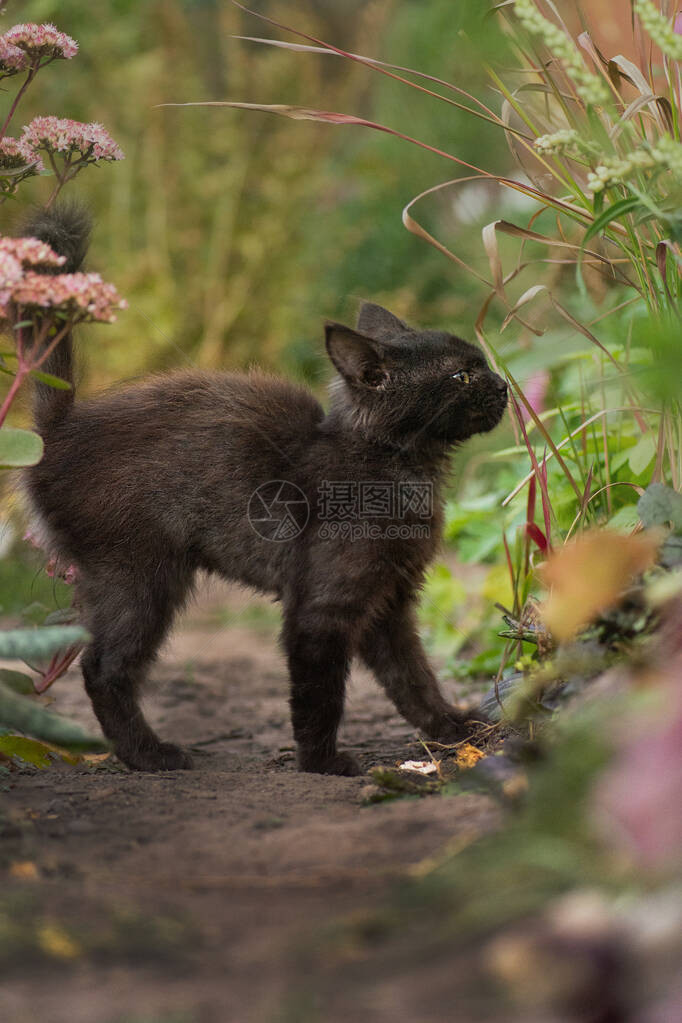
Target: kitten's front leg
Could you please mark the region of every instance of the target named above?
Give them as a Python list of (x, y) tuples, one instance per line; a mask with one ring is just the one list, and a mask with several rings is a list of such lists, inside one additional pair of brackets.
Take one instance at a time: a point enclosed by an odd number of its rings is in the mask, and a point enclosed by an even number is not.
[(338, 752), (336, 745), (337, 732), (343, 713), (346, 680), (349, 668), (348, 640), (342, 631), (321, 615), (288, 612), (285, 616), (285, 623), (282, 638), (287, 655), (291, 682), (290, 702), (294, 735), (298, 749), (299, 770), (315, 773), (342, 775), (357, 775), (362, 773), (359, 764), (350, 754)]
[(404, 718), (434, 740), (446, 743), (456, 742), (467, 736), (471, 730), (467, 723), (467, 715), (451, 706), (442, 695), (435, 675), (428, 661), (417, 630), (412, 602), (405, 601), (388, 613), (363, 635), (359, 647), (359, 653)]

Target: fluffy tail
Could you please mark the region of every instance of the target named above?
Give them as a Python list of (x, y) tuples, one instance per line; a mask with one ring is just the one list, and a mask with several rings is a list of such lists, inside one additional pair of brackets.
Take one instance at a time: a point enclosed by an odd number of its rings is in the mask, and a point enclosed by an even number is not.
[[(75, 203), (62, 204), (48, 210), (39, 209), (32, 213), (24, 225), (23, 235), (37, 238), (49, 244), (58, 254), (66, 257), (66, 263), (57, 269), (48, 268), (40, 269), (45, 273), (70, 273), (78, 271), (81, 267), (87, 251), (91, 226), (90, 216), (84, 207)], [(74, 403), (73, 348), (70, 331), (59, 343), (40, 369), (71, 384), (71, 389), (67, 390), (53, 388), (36, 380), (34, 396), (34, 416), (37, 427), (43, 433), (68, 414)]]

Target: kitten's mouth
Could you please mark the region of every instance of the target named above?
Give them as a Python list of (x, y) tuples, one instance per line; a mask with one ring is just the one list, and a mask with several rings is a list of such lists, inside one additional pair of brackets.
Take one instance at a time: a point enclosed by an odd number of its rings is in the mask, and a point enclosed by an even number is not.
[(504, 416), (507, 406), (507, 399), (505, 394), (504, 399), (491, 408), (486, 409), (477, 414), (475, 421), (477, 428), (477, 432), (488, 432), (492, 430), (500, 423)]

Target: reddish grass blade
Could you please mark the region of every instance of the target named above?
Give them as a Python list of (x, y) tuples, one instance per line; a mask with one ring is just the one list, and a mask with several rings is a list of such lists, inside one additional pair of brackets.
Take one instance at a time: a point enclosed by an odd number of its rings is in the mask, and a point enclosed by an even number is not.
[(533, 523), (535, 520), (536, 492), (536, 478), (534, 474), (530, 480), (527, 503), (526, 520), (527, 524)]
[(409, 232), (426, 241), (449, 259), (466, 270), (473, 276), (488, 287), (491, 287), (491, 283), (474, 269), (452, 252), (421, 226), (412, 216), (410, 211), (415, 204), (423, 198), (444, 188), (471, 181), (480, 180), (480, 175), (470, 175), (438, 184), (423, 191), (407, 203), (402, 212), (402, 223)]
[[(517, 382), (508, 370), (506, 374), (516, 393), (529, 413), (539, 431), (557, 459), (568, 481), (572, 487), (579, 501), (582, 495), (569, 469), (548, 432), (534, 410)], [(516, 398), (512, 393), (511, 397), (525, 442), (542, 492), (542, 485), (540, 472), (536, 457), (527, 435), (524, 421)], [(550, 508), (549, 495), (546, 495)]]
[[(262, 104), (228, 101), (197, 101), (195, 102), (157, 104), (161, 107), (224, 107), (257, 111), (276, 114), (296, 120), (308, 120), (338, 125), (350, 125), (370, 128), (394, 136), (474, 171), (479, 175), (487, 177), (495, 177), (482, 169), (440, 149), (382, 124), (344, 113), (280, 104)], [(513, 187), (523, 188), (517, 183), (513, 183)]]
[(540, 528), (534, 523), (526, 523), (526, 533), (533, 541), (541, 552), (544, 554), (548, 553), (549, 549), (549, 545), (547, 539)]
[[(295, 52), (301, 52), (319, 55), (339, 56), (364, 65), (389, 77), (486, 121), (506, 130), (530, 142), (533, 138), (519, 130), (506, 126), (500, 117), (490, 108), (472, 94), (454, 84), (412, 68), (397, 65), (377, 59), (346, 51), (320, 40), (317, 45), (306, 45), (259, 37), (234, 35), (230, 38), (286, 49)], [(462, 95), (480, 107), (485, 113), (480, 112), (391, 72), (403, 72), (434, 83)], [(315, 38), (240, 5), (236, 4), (248, 13), (281, 29), (304, 38), (314, 40)]]
[(543, 456), (543, 460), (540, 472), (542, 485), (541, 491), (543, 515), (548, 544), (551, 550), (550, 535), (551, 537), (550, 509), (548, 485), (547, 462), (546, 452)]
[(656, 247), (656, 261), (658, 270), (662, 280), (671, 309), (673, 309), (678, 318), (680, 318), (680, 314), (675, 301), (669, 287), (667, 276), (667, 258), (668, 250), (671, 251), (678, 264), (678, 273), (680, 266), (679, 246), (674, 245), (668, 240), (662, 240)]
[[(529, 440), (523, 416), (515, 395), (511, 393), (510, 398), (523, 439), (529, 454), (533, 469), (541, 494), (546, 531), (549, 538), (551, 527), (550, 518), (551, 510), (551, 504), (547, 487), (546, 465), (544, 476), (541, 470), (532, 445)], [(508, 374), (508, 378), (513, 384), (518, 393), (518, 386)], [(526, 405), (528, 405), (524, 396), (521, 394)]]

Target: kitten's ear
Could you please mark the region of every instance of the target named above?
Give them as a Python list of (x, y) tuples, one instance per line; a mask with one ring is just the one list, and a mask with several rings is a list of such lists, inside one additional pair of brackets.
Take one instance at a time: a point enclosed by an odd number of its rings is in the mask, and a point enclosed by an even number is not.
[(377, 304), (366, 302), (361, 306), (358, 316), (357, 331), (376, 340), (388, 340), (409, 330), (409, 326), (396, 317), (388, 310)]
[(390, 362), (386, 347), (380, 343), (341, 324), (330, 322), (325, 325), (326, 348), (332, 362), (340, 374), (352, 385), (376, 388), (385, 380)]

